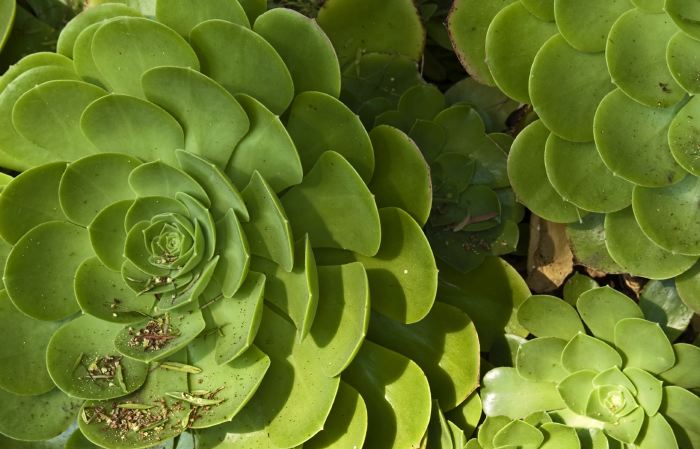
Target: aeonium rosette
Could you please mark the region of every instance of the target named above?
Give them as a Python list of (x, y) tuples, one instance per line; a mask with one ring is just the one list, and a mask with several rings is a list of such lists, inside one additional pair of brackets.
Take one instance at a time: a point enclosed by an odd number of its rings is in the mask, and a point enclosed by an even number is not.
[(518, 319), (536, 338), (523, 342), (517, 350), (514, 367), (499, 367), (486, 374), (481, 392), (486, 419), (479, 432), (477, 447), (502, 447), (506, 444), (527, 447), (620, 447), (697, 449), (700, 445), (697, 416), (700, 411), (700, 400), (695, 392), (700, 386), (697, 368), (700, 357), (700, 347), (683, 343), (672, 344), (658, 323), (647, 321), (636, 303), (621, 293), (606, 287), (587, 291), (579, 296), (575, 309), (563, 300), (545, 295), (532, 296), (521, 305), (518, 311)]
[(63, 29), (56, 54), (30, 54), (0, 78), (0, 158), (4, 166), (24, 171), (5, 185), (0, 196), (0, 235), (7, 250), (0, 317), (8, 342), (0, 351), (0, 442), (15, 447), (61, 447), (87, 440), (104, 447), (123, 448), (196, 444), (197, 448), (405, 447), (419, 445), (428, 427), (432, 399), (448, 411), (466, 399), (478, 382), (478, 341), (469, 317), (448, 304), (434, 302), (437, 280), (435, 262), (422, 229), (430, 209), (429, 171), (413, 142), (397, 129), (384, 125), (367, 134), (359, 119), (337, 99), (341, 75), (332, 46), (315, 22), (291, 11), (278, 9), (249, 16), (236, 1), (222, 1), (203, 4), (185, 1), (156, 2), (155, 21), (123, 5), (107, 4), (89, 8)]

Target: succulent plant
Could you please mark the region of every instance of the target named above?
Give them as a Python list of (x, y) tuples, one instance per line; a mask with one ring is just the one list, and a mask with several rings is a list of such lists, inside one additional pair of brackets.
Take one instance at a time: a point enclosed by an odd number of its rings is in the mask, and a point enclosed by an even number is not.
[[(580, 295), (575, 307), (555, 297), (543, 295), (530, 296), (518, 309), (518, 321), (536, 337), (525, 342), (518, 348), (514, 367), (502, 367), (491, 370), (484, 377), (481, 392), (484, 411), (488, 417), (479, 432), (478, 441), (473, 447), (492, 448), (512, 446), (539, 448), (617, 447), (697, 449), (700, 445), (700, 430), (697, 420), (700, 409), (700, 398), (694, 393), (700, 386), (697, 367), (700, 362), (700, 347), (682, 343), (672, 344), (660, 326), (645, 319), (641, 309), (628, 297), (608, 287), (589, 289)], [(542, 424), (551, 419), (554, 423)]]
[[(502, 255), (515, 250), (519, 236), (518, 222), (523, 218), (524, 209), (516, 202), (507, 177), (506, 160), (511, 139), (507, 135), (495, 133), (487, 136), (483, 117), (492, 118), (487, 112), (481, 112), (460, 97), (461, 93), (469, 90), (458, 84), (444, 95), (433, 85), (419, 84), (406, 90), (399, 100), (397, 109), (381, 113), (374, 120), (375, 125), (389, 124), (403, 130), (416, 142), (430, 166), (433, 189), (433, 208), (425, 230), (437, 257), (462, 273), (478, 267), (488, 255)], [(447, 97), (454, 103), (448, 106)]]
[[(431, 168), (433, 188), (433, 210), (426, 230), (437, 257), (463, 273), (474, 269), (489, 255), (499, 255), (514, 251), (519, 233), (517, 224), (522, 218), (523, 208), (516, 203), (506, 175), (506, 154), (511, 141), (505, 134), (487, 136), (484, 131), (503, 130), (507, 116), (517, 105), (494, 89), (463, 80), (444, 94), (435, 86), (424, 82), (415, 62), (422, 52), (419, 44), (421, 30), (415, 26), (415, 8), (410, 2), (394, 1), (384, 3), (364, 2), (356, 10), (357, 2), (345, 0), (332, 0), (324, 3), (319, 15), (319, 23), (330, 36), (339, 54), (346, 54), (342, 98), (359, 115), (367, 128), (388, 124), (403, 130), (418, 144)], [(436, 41), (447, 40), (446, 30), (437, 16), (446, 15), (449, 5), (444, 2), (420, 2), (419, 7), (429, 35)], [(350, 11), (357, 15), (361, 9), (365, 16), (387, 19), (370, 21), (347, 18)], [(387, 36), (387, 30), (402, 22), (398, 35)]]
[(697, 126), (698, 61), (699, 37), (695, 24), (697, 11), (686, 2), (670, 0), (624, 0), (585, 2), (568, 1), (456, 0), (448, 21), (455, 48), (468, 72), (480, 82), (496, 86), (516, 101), (531, 104), (539, 118), (517, 137), (509, 158), (509, 175), (517, 197), (534, 213), (550, 221), (569, 223), (576, 256), (586, 264), (608, 272), (626, 272), (653, 279), (667, 279), (678, 275), (692, 267), (700, 255), (700, 209), (696, 208), (700, 190)]
[(23, 173), (0, 179), (0, 247), (7, 255), (0, 298), (0, 318), (7, 340), (0, 351), (0, 445), (16, 448), (51, 448), (92, 443), (109, 448), (171, 447), (254, 448), (403, 448), (417, 446), (426, 434), (433, 400), (444, 410), (457, 409), (478, 386), (479, 346), (474, 324), (460, 308), (435, 300), (438, 270), (422, 228), (431, 205), (428, 168), (411, 139), (394, 127), (380, 126), (367, 133), (358, 118), (338, 100), (341, 73), (332, 45), (314, 21), (290, 10), (274, 9), (257, 16), (251, 2), (156, 1), (154, 21), (123, 4), (106, 4), (89, 8), (63, 28), (56, 53), (29, 54), (0, 78), (0, 165)]

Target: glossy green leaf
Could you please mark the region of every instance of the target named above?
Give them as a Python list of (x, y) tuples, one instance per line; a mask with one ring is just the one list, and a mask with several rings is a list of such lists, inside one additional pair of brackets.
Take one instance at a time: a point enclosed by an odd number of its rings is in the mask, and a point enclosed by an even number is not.
[(295, 259), (293, 269), (288, 272), (278, 265), (261, 258), (253, 260), (253, 269), (266, 275), (268, 279), (265, 288), (265, 299), (269, 301), (291, 318), (297, 328), (300, 340), (306, 337), (313, 323), (319, 297), (319, 285), (315, 259), (308, 236), (306, 238), (297, 242), (295, 249)]
[(658, 411), (662, 401), (663, 392), (662, 389), (663, 383), (650, 373), (639, 368), (630, 367), (624, 369), (624, 373), (634, 384), (637, 390), (636, 399), (644, 409), (648, 416), (653, 416)]
[(485, 43), (488, 26), (499, 11), (506, 6), (514, 2), (511, 0), (491, 1), (487, 3), (477, 0), (456, 0), (447, 18), (447, 26), (450, 32), (450, 36), (460, 61), (470, 75), (478, 82), (489, 85), (494, 84), (492, 75), (486, 62)]
[[(437, 404), (437, 401), (434, 401), (431, 413), (431, 419), (426, 433), (421, 444), (424, 447), (431, 447), (452, 449), (455, 445), (449, 423), (445, 418), (444, 414)], [(457, 447), (463, 447), (461, 445)]]
[[(444, 101), (449, 105), (461, 103), (470, 105), (477, 110), (483, 120), (490, 137), (503, 140), (503, 149), (509, 148), (513, 138), (500, 132), (510, 115), (518, 106), (517, 102), (509, 98), (498, 89), (475, 81), (478, 75), (473, 70), (469, 70), (471, 77), (460, 80), (449, 88), (444, 95)], [(459, 25), (453, 20), (462, 8), (458, 5), (457, 10), (453, 9), (452, 15), (448, 17), (448, 24), (459, 27), (466, 25), (467, 20), (466, 16)], [(483, 12), (487, 14), (490, 6), (483, 4), (476, 10), (472, 11), (474, 18)], [(469, 64), (473, 62), (462, 59), (462, 63)], [(452, 39), (458, 43), (458, 38), (453, 34)], [(494, 6), (498, 6), (498, 2), (493, 2)], [(467, 4), (463, 0), (461, 4)], [(487, 32), (484, 27), (483, 33)]]
[(58, 327), (58, 323), (48, 322), (41, 322), (28, 317), (15, 308), (5, 291), (0, 291), (0, 328), (5, 329), (5, 343), (0, 349), (0, 358), (4, 361), (0, 366), (0, 388), (12, 394), (25, 395), (35, 395), (45, 393), (55, 388), (46, 368), (46, 350), (50, 337)]
[(52, 221), (35, 227), (18, 241), (8, 256), (3, 278), (7, 292), (15, 306), (28, 315), (40, 320), (57, 320), (66, 318), (79, 310), (73, 288), (74, 273), (83, 260), (93, 255), (87, 233), (84, 229), (66, 222)]
[(696, 418), (700, 412), (700, 398), (696, 395), (682, 388), (674, 386), (664, 387), (664, 399), (660, 410), (661, 414), (665, 417), (673, 429), (680, 448), (695, 448), (700, 447), (700, 430), (697, 425)]
[[(122, 328), (114, 338), (114, 346), (118, 352), (131, 359), (149, 362), (160, 360), (175, 353), (189, 345), (205, 328), (205, 322), (197, 305), (185, 307), (154, 317), (150, 317)], [(158, 340), (149, 340), (144, 334), (147, 329), (150, 333), (152, 327), (163, 329), (164, 335), (171, 335), (175, 338), (168, 339), (158, 350), (158, 346), (145, 346), (143, 342), (158, 342)], [(164, 325), (160, 324), (159, 320), (163, 320)]]
[(545, 423), (540, 429), (544, 436), (545, 441), (540, 447), (539, 449), (579, 449), (581, 445), (575, 429), (558, 423)]
[(143, 18), (121, 18), (105, 22), (95, 33), (91, 47), (95, 64), (102, 76), (101, 80), (115, 93), (131, 95), (137, 97), (144, 97), (140, 77), (149, 69), (161, 66), (175, 66), (199, 69), (199, 62), (197, 56), (187, 42), (174, 31), (161, 23)]
[[(369, 291), (365, 272), (361, 264), (356, 263), (339, 266), (330, 266), (318, 267), (319, 295), (325, 298), (319, 304), (309, 335), (305, 337), (303, 350), (311, 357), (324, 361), (321, 371), (329, 377), (336, 376), (344, 370), (356, 355), (364, 339), (369, 321)], [(328, 325), (336, 322), (336, 326)], [(343, 297), (346, 304), (342, 303)]]
[(664, 6), (664, 0), (631, 0), (634, 5), (640, 10), (652, 13), (662, 13)]
[(84, 436), (80, 430), (76, 428), (70, 435), (68, 439), (65, 444), (65, 449), (98, 449), (98, 446), (91, 442)]
[(634, 301), (625, 295), (607, 286), (590, 290), (582, 294), (577, 301), (576, 306), (581, 317), (594, 336), (612, 344), (614, 338), (614, 330), (617, 323), (621, 320), (627, 318), (643, 318), (643, 313)]
[(249, 216), (240, 193), (233, 185), (230, 180), (223, 172), (223, 171), (206, 159), (184, 150), (177, 150), (176, 154), (180, 167), (199, 184), (211, 201), (211, 207), (210, 211), (214, 219), (218, 220), (222, 218), (231, 211), (233, 211), (240, 216), (242, 220), (248, 220)]
[(88, 230), (91, 244), (95, 253), (101, 262), (111, 270), (120, 271), (124, 260), (124, 249), (127, 233), (126, 235), (125, 219), (134, 202), (130, 200), (126, 200), (111, 204), (98, 213), (93, 220), (88, 226)]
[(194, 420), (190, 427), (195, 429), (211, 427), (215, 425), (230, 421), (250, 399), (258, 388), (270, 365), (270, 358), (257, 348), (253, 346), (229, 363), (219, 364), (215, 355), (215, 345), (217, 345), (215, 334), (197, 340), (187, 348), (190, 355), (189, 362), (203, 371), (189, 376), (190, 389), (194, 391), (198, 390), (215, 391), (220, 390), (214, 398), (223, 402), (203, 409)]
[(306, 449), (328, 449), (348, 447), (363, 447), (368, 424), (366, 403), (358, 392), (346, 383), (341, 381), (333, 407), (322, 431), (317, 434), (310, 440), (303, 444)]
[(700, 313), (700, 263), (697, 263), (687, 271), (676, 278), (675, 281), (677, 292), (684, 303), (692, 310), (696, 313)]
[(60, 34), (57, 44), (57, 52), (68, 57), (73, 57), (73, 51), (74, 45), (81, 32), (93, 24), (117, 17), (124, 16), (140, 16), (139, 12), (122, 4), (113, 4), (97, 5), (86, 12), (77, 16), (67, 24)]
[(184, 193), (209, 206), (210, 200), (201, 185), (185, 172), (160, 161), (153, 161), (139, 166), (132, 170), (128, 177), (128, 183), (132, 190), (140, 197), (155, 196), (159, 196), (171, 198), (175, 198), (177, 193)]
[[(309, 234), (313, 246), (347, 249), (363, 255), (372, 256), (379, 250), (381, 236), (379, 216), (373, 197), (356, 171), (341, 155), (332, 151), (326, 151), (319, 159), (301, 183), (288, 191), (281, 199), (295, 235)], [(347, 215), (354, 218), (351, 223), (346, 220)]]
[[(183, 420), (187, 418), (190, 413), (190, 404), (184, 401), (177, 400), (167, 395), (168, 392), (186, 391), (188, 389), (187, 374), (179, 371), (156, 367), (149, 374), (146, 383), (137, 391), (116, 401), (89, 401), (84, 404), (78, 422), (81, 432), (91, 441), (101, 447), (112, 447), (122, 449), (135, 449), (149, 447), (170, 439), (182, 433), (184, 429)], [(145, 410), (148, 417), (144, 426), (137, 426), (138, 430), (131, 429), (127, 430), (113, 429), (103, 420), (96, 419), (95, 414), (100, 406), (106, 415), (120, 406), (129, 408), (129, 404), (141, 404), (155, 407)], [(177, 363), (181, 363), (185, 361), (184, 353), (174, 356), (171, 360)], [(167, 445), (162, 449), (171, 449)], [(85, 421), (86, 416), (90, 422)], [(154, 427), (148, 431), (149, 426)]]
[(20, 96), (43, 82), (58, 80), (78, 80), (77, 76), (71, 67), (54, 65), (31, 68), (14, 79), (0, 94), (0, 160), (3, 166), (21, 170), (50, 162), (56, 161), (55, 157), (48, 151), (26, 139), (16, 131), (12, 123), (12, 111), (17, 100)]
[[(148, 375), (148, 364), (126, 358), (118, 358), (119, 365), (114, 376), (94, 379), (95, 374), (88, 369), (101, 358), (118, 356), (113, 343), (115, 337), (122, 328), (122, 324), (106, 322), (88, 315), (83, 315), (63, 325), (53, 336), (49, 342), (47, 353), (47, 364), (50, 375), (56, 385), (71, 396), (86, 399), (113, 399), (130, 393), (142, 386)], [(118, 377), (120, 371), (122, 376), (121, 386)]]
[(2, 9), (0, 11), (0, 51), (10, 35), (12, 28), (13, 20), (14, 22), (15, 12), (17, 7), (15, 2), (7, 2), (2, 5)]
[[(398, 103), (400, 96), (409, 88), (424, 82), (420, 76), (416, 61), (403, 54), (368, 53), (356, 55), (352, 63), (342, 70), (343, 82), (341, 95), (344, 102), (353, 110), (357, 109), (366, 126), (373, 126), (375, 115), (395, 107)], [(368, 102), (366, 106), (362, 106), (364, 102)]]
[(159, 159), (171, 163), (175, 163), (174, 150), (184, 147), (184, 133), (179, 123), (164, 110), (154, 104), (137, 98), (124, 95), (110, 95), (97, 100), (88, 106), (81, 117), (81, 128), (90, 141), (102, 152), (124, 153), (142, 160), (150, 160)]
[(587, 142), (593, 139), (592, 126), (596, 108), (605, 95), (615, 88), (607, 72), (605, 57), (602, 53), (583, 53), (571, 47), (561, 35), (555, 35), (542, 46), (535, 57), (531, 68), (529, 84), (529, 94), (535, 111), (545, 125), (557, 136), (575, 142)]
[(343, 374), (343, 380), (357, 390), (364, 399), (367, 406), (368, 422), (367, 435), (364, 447), (368, 449), (398, 449), (408, 447), (418, 447), (429, 423), (431, 404), (429, 385), (422, 371), (413, 361), (371, 342), (365, 342), (353, 362)]
[[(370, 189), (375, 196), (378, 207), (398, 207), (409, 213), (421, 225), (425, 224), (429, 216), (432, 200), (429, 189), (424, 188), (431, 182), (429, 169), (419, 149), (406, 135), (391, 127), (385, 126), (380, 126), (373, 129), (370, 134), (376, 157), (376, 163), (372, 180), (369, 184)], [(411, 174), (410, 179), (406, 177), (407, 172)]]
[[(437, 279), (437, 269), (428, 244), (418, 225), (402, 210), (394, 208), (387, 208), (379, 211), (382, 227), (383, 239), (378, 252), (372, 257), (355, 254), (354, 259), (362, 262), (367, 270), (370, 291), (374, 298), (382, 298), (373, 303), (373, 308), (401, 322), (410, 323), (418, 321), (426, 315), (434, 301)], [(414, 282), (417, 272), (424, 282), (420, 284)]]
[(607, 249), (605, 235), (604, 226), (605, 214), (600, 214), (590, 213), (583, 217), (579, 223), (572, 223), (567, 225), (566, 230), (566, 234), (573, 253), (578, 263), (591, 268), (608, 273), (621, 273), (625, 270), (617, 264), (611, 257)]
[(554, 0), (521, 0), (522, 3), (529, 12), (541, 20), (546, 21), (554, 21)]
[(114, 271), (103, 264), (98, 258), (92, 257), (84, 261), (78, 268), (75, 274), (75, 295), (81, 310), (86, 313), (102, 320), (119, 323), (129, 323), (142, 320), (144, 316), (150, 312), (156, 299), (151, 295), (137, 295), (132, 291), (124, 280), (120, 271)]
[(325, 151), (333, 151), (343, 156), (355, 169), (366, 183), (372, 178), (375, 164), (372, 143), (359, 118), (348, 108), (332, 96), (318, 92), (304, 92), (296, 97), (290, 108), (287, 129), (298, 150), (304, 171), (308, 173), (314, 166)]
[(630, 97), (649, 107), (669, 107), (681, 100), (685, 93), (672, 77), (666, 62), (666, 48), (668, 40), (675, 34), (677, 29), (670, 17), (665, 14), (651, 14), (633, 8), (621, 16), (614, 24), (609, 34), (605, 52), (608, 68), (615, 84)]
[[(273, 47), (259, 35), (245, 27), (221, 20), (210, 20), (195, 26), (190, 34), (190, 40), (201, 61), (202, 72), (218, 82), (232, 94), (247, 94), (256, 98), (275, 114), (280, 114), (285, 111), (293, 99), (294, 87), (292, 78), (283, 60)], [(225, 48), (220, 45), (221, 41), (229, 44)]]
[[(598, 281), (584, 274), (576, 272), (565, 282), (563, 289), (563, 299), (570, 304), (576, 306), (579, 298), (582, 294), (588, 291), (593, 290), (599, 287)], [(579, 309), (579, 313), (581, 314), (581, 310)]]
[(242, 224), (252, 254), (264, 257), (277, 263), (286, 271), (291, 271), (294, 263), (292, 234), (292, 230), (282, 205), (270, 186), (259, 173), (255, 171), (248, 185), (242, 191), (242, 197), (249, 212), (250, 221)]
[(65, 160), (74, 160), (93, 153), (97, 150), (83, 134), (80, 128), (80, 119), (84, 110), (90, 103), (107, 94), (101, 89), (91, 84), (79, 81), (65, 80), (57, 80), (44, 83), (28, 91), (17, 100), (13, 109), (12, 118), (15, 129), (26, 138), (39, 146), (56, 153), (56, 157)]
[(557, 390), (567, 407), (574, 412), (580, 415), (585, 415), (590, 397), (594, 390), (593, 380), (598, 373), (592, 370), (585, 369), (578, 370), (565, 378), (557, 385)]
[(671, 278), (689, 269), (696, 262), (697, 257), (675, 254), (660, 247), (647, 237), (636, 221), (632, 208), (630, 207), (618, 212), (606, 214), (605, 223), (606, 244), (610, 255), (624, 270), (634, 275), (655, 279), (664, 279)]
[(475, 391), (462, 403), (457, 407), (447, 412), (446, 417), (452, 422), (456, 423), (459, 428), (463, 431), (466, 437), (471, 436), (477, 427), (481, 419), (482, 411), (482, 403), (478, 392)]
[(584, 210), (603, 213), (616, 211), (631, 205), (633, 184), (613, 174), (607, 167), (600, 156), (594, 142), (580, 143), (570, 142), (559, 137), (552, 133), (547, 139), (544, 156), (547, 177), (554, 188), (564, 199)]
[(251, 23), (254, 23), (257, 18), (258, 17), (265, 12), (267, 8), (267, 4), (265, 0), (238, 0), (238, 2), (244, 9)]
[(184, 149), (191, 153), (201, 156), (222, 169), (225, 168), (235, 147), (249, 130), (249, 120), (245, 111), (232, 95), (213, 80), (190, 68), (174, 67), (156, 67), (144, 73), (141, 82), (146, 98), (166, 110), (180, 123), (185, 133)]
[(483, 386), (481, 390), (484, 411), (487, 416), (494, 416), (503, 415), (513, 419), (523, 418), (531, 413), (540, 411), (554, 410), (565, 407), (556, 389), (556, 384), (549, 382), (536, 382), (527, 380), (521, 377), (514, 368), (503, 367), (491, 370), (483, 377)]
[(156, 2), (156, 17), (158, 21), (168, 26), (176, 31), (186, 39), (188, 38), (192, 29), (197, 25), (205, 21), (213, 19), (225, 20), (232, 23), (246, 27), (250, 27), (250, 23), (243, 8), (238, 1), (232, 0), (226, 0), (210, 1), (206, 3), (201, 3), (191, 0), (172, 0), (164, 1), (160, 0)]
[(483, 365), (485, 370), (493, 367), (508, 366), (513, 366), (515, 365), (517, 353), (520, 347), (527, 341), (525, 338), (515, 335), (506, 333), (495, 341), (491, 349), (488, 354), (488, 364), (482, 360)]
[(562, 364), (567, 371), (574, 372), (582, 370), (592, 370), (598, 372), (608, 369), (614, 366), (621, 367), (623, 363), (621, 356), (614, 348), (602, 341), (582, 333), (581, 332), (568, 342), (562, 354)]
[(240, 190), (249, 182), (254, 171), (258, 170), (277, 193), (287, 188), (300, 183), (303, 176), (302, 165), (297, 151), (292, 139), (278, 117), (255, 99), (246, 95), (238, 95), (237, 98), (250, 119), (250, 130), (237, 146), (229, 163), (226, 172)]
[[(337, 98), (340, 94), (340, 67), (332, 43), (315, 21), (308, 18), (290, 9), (278, 8), (267, 11), (255, 20), (254, 31), (260, 35), (275, 48), (282, 58), (290, 72), (293, 82), (296, 95), (308, 91), (322, 92)], [(294, 40), (288, 37), (294, 35)]]
[(689, 93), (696, 94), (700, 93), (700, 80), (697, 79), (696, 72), (696, 68), (699, 60), (698, 53), (698, 48), (700, 48), (700, 42), (693, 38), (689, 37), (686, 33), (679, 31), (669, 40), (666, 52), (666, 61), (672, 75), (678, 84)]
[(700, 39), (700, 27), (697, 22), (700, 14), (700, 10), (695, 3), (685, 0), (666, 0), (664, 9), (666, 12), (673, 20), (678, 27), (690, 36), (696, 39)]
[(615, 366), (599, 373), (596, 376), (593, 380), (593, 384), (597, 387), (611, 386), (616, 387), (624, 387), (633, 395), (637, 395), (637, 390), (633, 383), (619, 368)]
[(66, 169), (66, 163), (54, 163), (25, 171), (4, 187), (0, 196), (0, 221), (0, 234), (5, 241), (14, 244), (29, 231), (36, 226), (50, 221), (66, 219), (59, 202), (58, 191), (61, 178)]
[(693, 345), (682, 343), (678, 343), (673, 345), (676, 361), (674, 367), (667, 371), (660, 374), (663, 379), (670, 384), (682, 387), (688, 389), (700, 388), (700, 374), (696, 368), (700, 363), (700, 348)]
[(584, 331), (583, 325), (575, 309), (570, 305), (561, 299), (547, 295), (533, 295), (520, 305), (517, 316), (519, 322), (533, 334), (538, 337), (556, 337), (567, 341)]
[(224, 295), (229, 297), (235, 294), (246, 279), (250, 262), (250, 252), (247, 240), (243, 232), (241, 224), (233, 210), (229, 210), (223, 218), (216, 223), (216, 252), (220, 258), (213, 276), (214, 281), (221, 285), (221, 290)]
[(480, 443), (480, 447), (491, 449), (493, 448), (493, 438), (498, 432), (512, 421), (512, 420), (504, 416), (487, 416), (479, 429), (478, 436), (478, 442)]
[(544, 435), (535, 427), (523, 421), (515, 420), (509, 423), (496, 433), (493, 439), (493, 443), (495, 447), (513, 447), (511, 446), (521, 447), (524, 449), (535, 449), (539, 448), (544, 440)]
[(456, 306), (466, 312), (474, 322), (479, 336), (481, 350), (485, 352), (490, 350), (497, 339), (505, 332), (515, 333), (525, 336), (528, 332), (517, 323), (516, 314), (517, 309), (530, 295), (530, 290), (524, 280), (513, 267), (503, 260), (497, 257), (489, 257), (476, 269), (465, 275), (441, 264), (437, 300)]
[(480, 364), (479, 345), (476, 330), (468, 316), (455, 307), (438, 302), (424, 319), (414, 324), (402, 325), (378, 313), (372, 315), (369, 338), (382, 346), (400, 353), (414, 361), (423, 369), (430, 383), (433, 398), (438, 401), (441, 408), (445, 410), (451, 410), (465, 400), (476, 388), (478, 384)]
[(693, 316), (693, 311), (688, 308), (682, 301), (678, 293), (674, 282), (670, 280), (665, 281), (651, 281), (646, 284), (640, 295), (639, 304), (644, 313), (647, 320), (658, 323), (671, 341), (676, 340), (688, 327)]
[(513, 190), (521, 201), (536, 214), (548, 220), (556, 222), (573, 222), (579, 220), (584, 213), (580, 211), (572, 204), (564, 200), (554, 188), (547, 177), (545, 162), (545, 146), (550, 133), (541, 120), (533, 123), (520, 133), (514, 142), (508, 157), (508, 171)]
[(685, 171), (677, 164), (670, 151), (667, 135), (668, 127), (676, 113), (676, 108), (647, 107), (631, 99), (619, 88), (604, 97), (597, 110), (594, 121), (595, 142), (601, 157), (612, 173), (640, 186), (660, 187), (676, 183), (684, 177)]
[(14, 439), (28, 441), (49, 440), (63, 433), (75, 419), (82, 401), (71, 397), (56, 388), (39, 396), (18, 396), (0, 389), (0, 433)]
[[(454, 152), (463, 154), (477, 161), (477, 168), (472, 182), (485, 185), (494, 188), (509, 187), (506, 163), (506, 155), (495, 142), (485, 135), (485, 125), (478, 112), (470, 106), (464, 105), (456, 105), (442, 111), (435, 119), (435, 123), (444, 127), (447, 139), (442, 153)], [(465, 146), (465, 141), (474, 142), (469, 146)]]
[[(486, 58), (490, 70), (497, 86), (510, 97), (524, 103), (531, 103), (528, 89), (528, 84), (531, 66), (540, 47), (552, 36), (557, 33), (556, 24), (542, 21), (531, 14), (521, 2), (514, 2), (501, 10), (494, 18), (488, 28), (486, 39)], [(512, 54), (518, 54), (519, 58), (513, 58)]]
[(696, 225), (700, 222), (700, 208), (694, 207), (700, 191), (700, 178), (688, 175), (679, 183), (664, 188), (656, 189), (636, 187), (633, 194), (633, 207), (635, 216), (643, 232), (658, 245), (669, 251), (676, 252), (681, 254), (700, 255), (700, 227)]
[(633, 411), (633, 412), (616, 422), (605, 424), (605, 430), (608, 435), (615, 439), (624, 443), (632, 444), (636, 439), (646, 418), (644, 412), (640, 407)]
[[(364, 53), (398, 53), (417, 61), (422, 56), (425, 36), (417, 9), (412, 2), (405, 0), (391, 0), (378, 4), (371, 0), (332, 0), (325, 3), (319, 12), (317, 20), (336, 48), (341, 65), (345, 65)], [(374, 22), (366, 23), (366, 17), (374, 17)]]
[(642, 319), (634, 318), (627, 318), (618, 322), (615, 328), (615, 344), (625, 358), (625, 367), (637, 367), (653, 373), (659, 374), (671, 368), (675, 363), (675, 356), (671, 344), (659, 325)]
[(671, 427), (662, 415), (658, 414), (650, 417), (645, 421), (639, 434), (637, 446), (641, 449), (649, 449), (662, 447), (672, 449), (678, 448), (677, 440)]
[(693, 97), (684, 107), (680, 109), (670, 125), (668, 133), (669, 146), (676, 161), (686, 170), (696, 176), (700, 176), (700, 159), (698, 156), (698, 132), (700, 132), (693, 122), (692, 117), (700, 113), (700, 103)]
[(89, 225), (102, 209), (118, 201), (134, 199), (135, 195), (127, 182), (130, 173), (141, 164), (137, 159), (123, 154), (100, 154), (83, 158), (68, 165), (62, 177), (59, 189), (59, 198), (61, 202), (61, 206), (68, 219), (79, 225)]
[(547, 337), (530, 340), (521, 345), (517, 352), (516, 367), (519, 375), (526, 379), (536, 381), (542, 381), (559, 382), (568, 374), (563, 368), (561, 364), (562, 353), (566, 345), (566, 341), (559, 338)]
[(229, 363), (238, 357), (252, 345), (257, 333), (262, 318), (266, 278), (258, 273), (249, 272), (246, 281), (232, 297), (226, 297), (213, 303), (210, 310), (214, 322), (219, 330), (216, 342), (215, 355), (216, 363), (221, 364)]
[(632, 7), (630, 0), (591, 0), (584, 4), (576, 0), (554, 0), (554, 12), (557, 26), (561, 34), (571, 46), (580, 51), (595, 53), (605, 50), (608, 34), (614, 23), (620, 15)]
[(101, 21), (90, 25), (79, 33), (76, 39), (72, 50), (73, 54), (73, 62), (75, 71), (85, 81), (96, 85), (102, 88), (106, 87), (101, 80), (102, 76), (96, 65), (92, 52), (92, 44), (94, 36), (98, 29), (102, 26)]
[[(304, 343), (298, 344), (294, 342), (296, 330), (293, 325), (269, 308), (265, 308), (256, 344), (271, 360), (271, 365), (258, 390), (251, 400), (234, 418), (227, 430), (241, 435), (237, 437), (242, 442), (249, 440), (253, 447), (296, 447), (320, 431), (329, 414), (340, 382), (340, 378), (328, 378), (318, 368), (324, 361), (312, 359), (302, 347)], [(303, 379), (294, 374), (301, 366), (314, 367), (307, 370)], [(306, 405), (299, 408), (300, 402)]]

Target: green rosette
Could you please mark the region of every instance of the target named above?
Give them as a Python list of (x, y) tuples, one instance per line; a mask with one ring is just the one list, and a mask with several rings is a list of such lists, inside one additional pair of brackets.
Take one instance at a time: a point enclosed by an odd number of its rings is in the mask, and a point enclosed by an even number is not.
[(507, 163), (512, 186), (519, 200), (536, 214), (548, 220), (568, 224), (568, 232), (576, 258), (582, 264), (605, 272), (623, 272), (660, 281), (678, 276), (694, 267), (700, 255), (700, 213), (696, 203), (700, 192), (697, 127), (698, 59), (697, 7), (682, 1), (630, 1), (626, 0), (582, 2), (567, 0), (533, 1), (492, 1), (456, 0), (447, 22), (454, 46), (466, 70), (479, 82), (494, 86), (518, 102), (530, 104), (539, 118), (517, 137)]
[[(341, 71), (333, 46), (316, 22), (288, 9), (261, 10), (255, 2), (217, 1), (202, 5), (184, 1), (159, 1), (138, 11), (120, 3), (92, 6), (69, 23), (59, 36), (57, 53), (30, 54), (0, 78), (0, 163), (22, 174), (1, 180), (0, 231), (5, 258), (0, 318), (11, 342), (2, 349), (0, 373), (0, 434), (8, 447), (29, 447), (188, 448), (401, 448), (418, 446), (427, 436), (434, 400), (442, 410), (459, 410), (478, 385), (479, 347), (475, 325), (462, 308), (435, 300), (438, 287), (436, 263), (422, 229), (431, 208), (428, 168), (415, 144), (400, 130), (385, 124), (368, 133), (357, 116), (339, 100)], [(395, 195), (388, 186), (404, 177), (423, 180), (411, 192)]]
[(484, 376), (481, 394), (486, 419), (471, 447), (492, 448), (513, 446), (538, 448), (621, 447), (694, 449), (700, 447), (697, 419), (700, 401), (696, 393), (700, 382), (697, 372), (700, 350), (697, 346), (684, 343), (671, 343), (659, 324), (645, 319), (641, 308), (626, 296), (608, 287), (584, 289), (573, 306), (557, 298), (544, 295), (531, 296), (518, 309), (518, 321), (533, 334), (534, 338), (523, 342), (517, 349), (514, 367), (496, 367)]

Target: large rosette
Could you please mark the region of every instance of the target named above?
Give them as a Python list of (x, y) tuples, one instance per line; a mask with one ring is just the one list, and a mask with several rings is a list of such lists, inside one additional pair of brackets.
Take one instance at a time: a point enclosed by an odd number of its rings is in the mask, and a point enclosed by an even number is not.
[[(63, 29), (56, 54), (28, 55), (0, 79), (0, 160), (5, 167), (26, 171), (7, 183), (0, 196), (0, 234), (8, 251), (0, 309), (0, 319), (11, 343), (0, 349), (0, 405), (2, 442), (13, 447), (61, 447), (69, 434), (71, 448), (87, 439), (103, 447), (136, 448), (159, 444), (229, 448), (416, 447), (426, 435), (433, 399), (445, 410), (456, 408), (477, 386), (479, 358), (476, 331), (466, 314), (448, 304), (434, 303), (438, 280), (435, 262), (422, 229), (430, 210), (429, 171), (414, 143), (396, 128), (381, 126), (367, 134), (358, 117), (339, 101), (340, 71), (331, 43), (313, 21), (289, 10), (255, 11), (251, 2), (215, 2), (157, 1), (153, 20), (123, 5), (107, 4), (88, 9)], [(419, 190), (395, 189), (409, 176)], [(68, 429), (77, 416), (79, 431)]]

